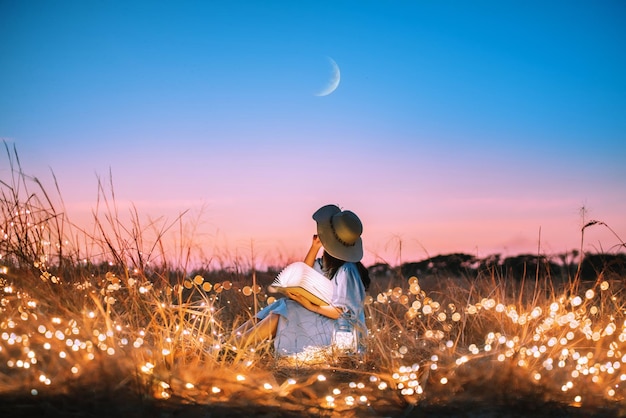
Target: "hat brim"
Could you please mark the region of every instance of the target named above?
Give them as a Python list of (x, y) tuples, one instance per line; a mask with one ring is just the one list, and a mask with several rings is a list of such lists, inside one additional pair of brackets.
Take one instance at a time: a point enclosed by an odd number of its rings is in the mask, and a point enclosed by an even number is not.
[(331, 218), (342, 210), (334, 205), (327, 205), (317, 210), (313, 215), (313, 219), (317, 222), (317, 234), (325, 250), (332, 256), (341, 260), (349, 262), (357, 262), (361, 260), (363, 256), (363, 248), (362, 239), (359, 237), (352, 246), (347, 246), (338, 241), (332, 229), (331, 222)]

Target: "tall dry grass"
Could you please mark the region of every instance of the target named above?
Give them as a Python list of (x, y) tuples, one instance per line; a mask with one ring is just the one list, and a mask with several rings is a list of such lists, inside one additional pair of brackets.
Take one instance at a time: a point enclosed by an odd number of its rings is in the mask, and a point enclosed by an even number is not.
[(270, 342), (228, 350), (232, 330), (273, 299), (264, 290), (278, 271), (255, 271), (253, 262), (238, 260), (221, 269), (190, 265), (192, 243), (182, 240), (174, 263), (165, 256), (164, 243), (171, 228), (184, 231), (184, 216), (169, 224), (149, 221), (144, 225), (139, 213), (132, 208), (129, 224), (121, 221), (112, 191), (108, 196), (102, 183), (91, 226), (76, 226), (67, 218), (57, 186), (54, 197), (45, 190), (40, 181), (23, 173), (16, 151), (5, 146), (10, 168), (8, 178), (0, 180), (0, 392), (6, 405), (47, 405), (48, 413), (61, 412), (52, 399), (75, 399), (73, 405), (84, 405), (90, 398), (93, 410), (111, 411), (101, 406), (115, 404), (125, 413), (142, 413), (154, 407), (173, 410), (185, 406), (271, 410), (275, 416), (388, 416), (465, 405), (517, 408), (540, 415), (542, 411), (595, 412), (618, 414), (623, 411), (626, 352), (625, 298), (623, 278), (608, 279), (599, 272), (597, 281), (583, 284), (578, 277), (562, 285), (538, 277), (523, 282), (500, 274), (496, 269), (481, 272), (475, 277), (404, 277), (396, 267), (374, 274), (366, 306), (368, 330), (365, 354), (339, 357), (332, 349), (313, 349), (294, 357), (275, 357)]

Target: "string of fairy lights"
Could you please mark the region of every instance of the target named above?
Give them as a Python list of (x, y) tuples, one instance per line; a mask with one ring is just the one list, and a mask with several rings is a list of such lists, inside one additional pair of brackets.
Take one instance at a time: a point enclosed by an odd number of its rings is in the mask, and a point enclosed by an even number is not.
[[(440, 325), (448, 321), (458, 323), (468, 316), (478, 316), (489, 311), (508, 323), (501, 324), (507, 331), (489, 331), (481, 344), (472, 343), (463, 348), (451, 340), (445, 341), (446, 333), (440, 330), (428, 330), (423, 337), (441, 341), (435, 351), (420, 363), (403, 365), (398, 361), (389, 381), (385, 381), (373, 373), (363, 382), (349, 382), (348, 387), (352, 391), (342, 400), (343, 406), (372, 401), (365, 395), (358, 395), (358, 390), (371, 385), (382, 391), (392, 388), (408, 398), (425, 395), (424, 368), (431, 374), (439, 370), (438, 384), (447, 386), (454, 377), (454, 368), (462, 367), (474, 359), (488, 356), (497, 362), (511, 364), (526, 371), (529, 379), (538, 382), (548, 379), (552, 382), (560, 380), (560, 389), (572, 404), (583, 403), (584, 389), (591, 383), (608, 399), (621, 400), (624, 394), (623, 383), (626, 379), (624, 343), (626, 339), (626, 324), (621, 311), (606, 313), (596, 304), (597, 292), (588, 288), (583, 296), (563, 297), (544, 307), (536, 306), (527, 312), (521, 312), (514, 305), (506, 305), (493, 299), (481, 299), (478, 303), (465, 306), (462, 313), (449, 304), (444, 311), (433, 299), (426, 302), (415, 278), (410, 278), (406, 298), (398, 297), (398, 289), (392, 289), (379, 295), (371, 304), (397, 304), (406, 307), (406, 318), (432, 316)], [(94, 325), (108, 323), (97, 318), (118, 301), (113, 294), (122, 290), (121, 282), (112, 274), (107, 272), (101, 310), (88, 310), (80, 317), (47, 316), (43, 313), (35, 296), (4, 278), (2, 285), (2, 320), (0, 324), (0, 352), (2, 380), (6, 390), (13, 380), (32, 383), (31, 393), (35, 395), (44, 387), (53, 387), (71, 376), (80, 375), (87, 363), (106, 355), (114, 362), (117, 358), (144, 358), (144, 356), (127, 356), (131, 350), (151, 351), (151, 359), (138, 365), (138, 370), (152, 376), (156, 365), (175, 352), (177, 342), (169, 338), (155, 338), (142, 329), (134, 329), (128, 324), (110, 323), (109, 328), (100, 329)], [(294, 360), (302, 364), (317, 364), (329, 352), (323, 348), (303, 353)], [(191, 338), (211, 340), (211, 335), (200, 336), (192, 324), (202, 314), (200, 310), (187, 324), (190, 328), (183, 332)], [(151, 285), (132, 278), (126, 284), (136, 287), (138, 295), (151, 295)], [(326, 407), (337, 404), (336, 396), (345, 391), (334, 387), (328, 396), (319, 401)], [(397, 346), (396, 352), (399, 361), (411, 351), (411, 343)], [(157, 386), (163, 389), (157, 396), (167, 398), (171, 390), (170, 383), (159, 381)], [(266, 391), (279, 390), (284, 393), (292, 380), (278, 388), (267, 382), (262, 388)], [(92, 293), (93, 285), (75, 284), (75, 291)], [(59, 285), (63, 282), (51, 275), (42, 274), (41, 279)], [(516, 327), (532, 331), (523, 337), (510, 332)], [(610, 292), (610, 284), (604, 280), (599, 286), (599, 292)], [(240, 291), (229, 282), (219, 284), (218, 288)], [(196, 277), (194, 285), (207, 290), (208, 284)], [(148, 341), (158, 342), (161, 346), (145, 348)], [(194, 382), (186, 382), (183, 388), (196, 388)], [(211, 386), (212, 393), (221, 393), (219, 386)], [(239, 373), (234, 379), (241, 382), (246, 378)], [(608, 296), (608, 300), (617, 303), (615, 296)], [(377, 332), (370, 330), (370, 340)]]

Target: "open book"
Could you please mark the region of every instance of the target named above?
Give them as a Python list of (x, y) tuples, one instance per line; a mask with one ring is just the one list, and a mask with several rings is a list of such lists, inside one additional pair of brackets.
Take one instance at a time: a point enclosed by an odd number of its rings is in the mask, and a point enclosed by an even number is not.
[(330, 305), (333, 293), (333, 286), (331, 281), (325, 276), (303, 262), (294, 262), (283, 269), (269, 287), (270, 292), (293, 293), (302, 295), (314, 304), (321, 306)]

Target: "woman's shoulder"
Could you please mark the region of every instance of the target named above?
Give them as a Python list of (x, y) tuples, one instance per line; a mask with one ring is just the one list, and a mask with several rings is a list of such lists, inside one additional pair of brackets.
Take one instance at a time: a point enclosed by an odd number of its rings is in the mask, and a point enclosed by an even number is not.
[(340, 266), (338, 270), (339, 271), (347, 272), (352, 273), (358, 273), (358, 269), (356, 263), (350, 262), (346, 262)]

